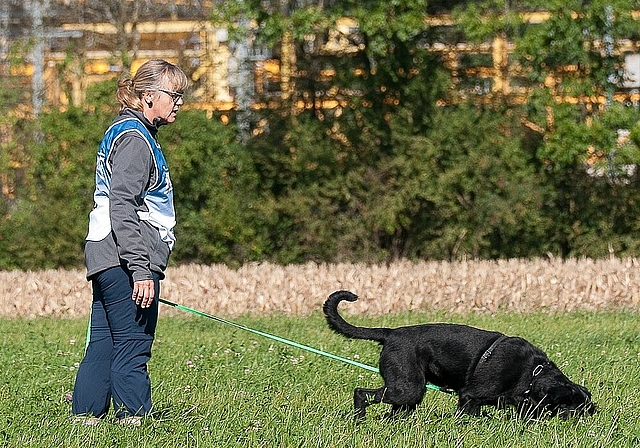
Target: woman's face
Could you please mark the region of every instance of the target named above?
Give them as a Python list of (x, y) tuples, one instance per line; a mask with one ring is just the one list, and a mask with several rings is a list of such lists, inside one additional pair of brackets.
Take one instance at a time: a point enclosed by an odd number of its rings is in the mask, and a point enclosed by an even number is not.
[(143, 114), (150, 122), (156, 125), (174, 123), (177, 113), (180, 107), (183, 103), (183, 92), (176, 92), (168, 88), (160, 88), (156, 90), (148, 91), (143, 98)]

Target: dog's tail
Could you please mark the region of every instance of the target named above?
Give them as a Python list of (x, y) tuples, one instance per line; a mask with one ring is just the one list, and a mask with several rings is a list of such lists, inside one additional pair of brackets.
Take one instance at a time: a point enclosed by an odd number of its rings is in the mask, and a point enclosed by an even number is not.
[(350, 338), (357, 339), (373, 340), (382, 343), (385, 341), (390, 329), (386, 328), (373, 328), (357, 327), (345, 321), (338, 312), (338, 304), (344, 300), (352, 302), (356, 301), (359, 297), (351, 292), (347, 291), (336, 291), (330, 295), (323, 305), (323, 310), (329, 327), (336, 332)]

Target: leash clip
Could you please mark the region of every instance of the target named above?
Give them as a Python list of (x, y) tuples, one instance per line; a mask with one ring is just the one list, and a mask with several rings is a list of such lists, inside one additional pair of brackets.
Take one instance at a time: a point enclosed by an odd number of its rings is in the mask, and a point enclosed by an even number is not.
[(533, 377), (535, 377), (539, 375), (542, 371), (544, 367), (542, 364), (540, 364), (535, 367), (533, 371)]

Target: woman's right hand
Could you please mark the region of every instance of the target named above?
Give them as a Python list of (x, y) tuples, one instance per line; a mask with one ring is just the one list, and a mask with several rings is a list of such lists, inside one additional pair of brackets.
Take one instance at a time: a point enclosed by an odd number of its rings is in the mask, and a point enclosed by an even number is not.
[(143, 308), (147, 308), (151, 306), (155, 296), (155, 289), (153, 280), (143, 280), (134, 282), (132, 298), (135, 302), (135, 303)]

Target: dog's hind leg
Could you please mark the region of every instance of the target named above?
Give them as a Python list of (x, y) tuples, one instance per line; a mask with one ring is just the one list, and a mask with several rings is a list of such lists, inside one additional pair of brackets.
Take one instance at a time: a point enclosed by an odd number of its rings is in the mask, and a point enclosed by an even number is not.
[(354, 401), (355, 417), (358, 419), (364, 419), (366, 415), (366, 407), (372, 404), (376, 404), (382, 402), (387, 389), (385, 386), (381, 388), (377, 389), (356, 388), (354, 391)]
[(402, 413), (408, 414), (414, 411), (422, 400), (426, 392), (425, 381), (412, 381), (407, 378), (403, 381), (394, 381), (394, 383), (386, 383), (387, 390), (385, 395), (382, 400), (383, 403), (388, 403), (392, 405), (391, 416), (396, 416)]
[(403, 414), (408, 414), (416, 410), (417, 406), (417, 404), (406, 404), (402, 405), (394, 405), (392, 406), (392, 410), (390, 414), (391, 417), (397, 416)]
[(410, 384), (387, 386), (377, 389), (372, 389), (356, 388), (354, 392), (354, 405), (356, 418), (364, 418), (366, 414), (366, 407), (372, 404), (385, 403), (392, 405), (391, 417), (403, 413), (410, 413), (414, 411), (424, 396), (426, 390), (423, 383), (414, 385)]

